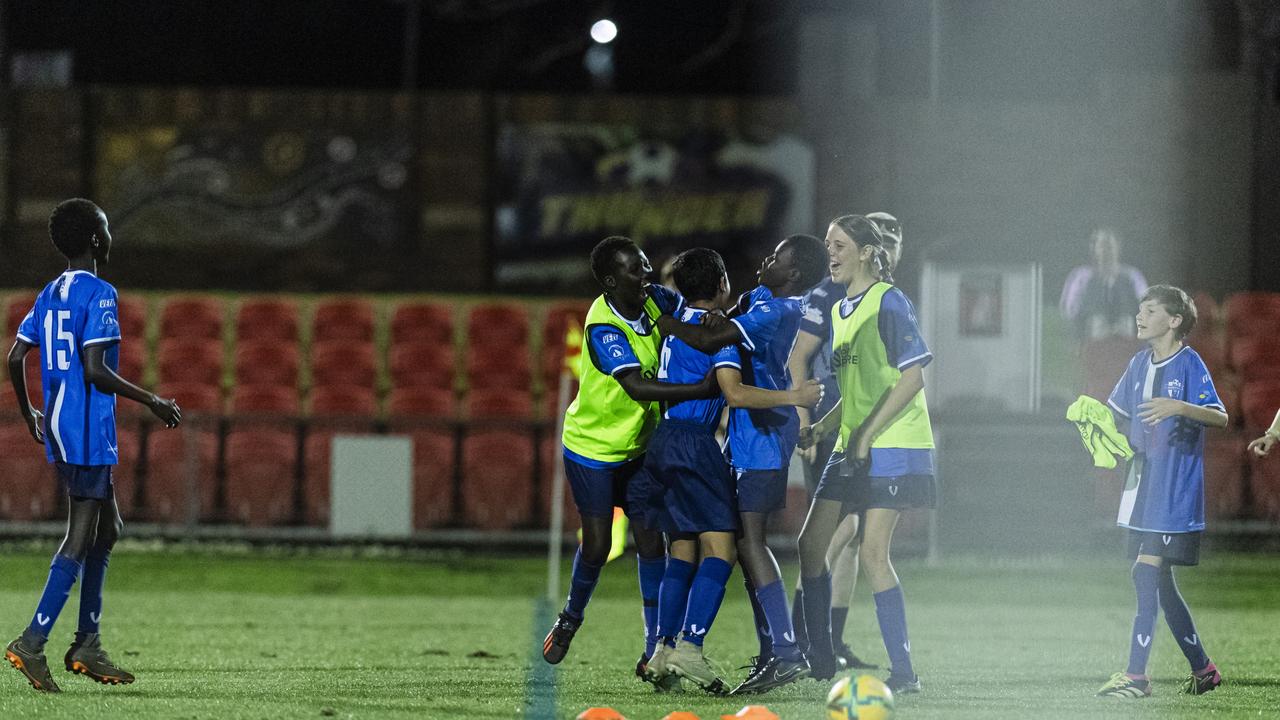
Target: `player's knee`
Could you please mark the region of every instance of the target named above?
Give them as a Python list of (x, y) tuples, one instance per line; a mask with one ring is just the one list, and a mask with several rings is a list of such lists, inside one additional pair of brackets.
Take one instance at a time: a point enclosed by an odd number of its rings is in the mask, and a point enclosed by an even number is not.
[(123, 521), (117, 518), (115, 521), (104, 527), (99, 528), (94, 544), (95, 548), (112, 549), (123, 533)]

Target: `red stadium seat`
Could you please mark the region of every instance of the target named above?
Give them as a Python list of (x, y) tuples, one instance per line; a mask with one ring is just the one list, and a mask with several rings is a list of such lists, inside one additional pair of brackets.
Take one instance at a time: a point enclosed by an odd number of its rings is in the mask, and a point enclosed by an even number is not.
[(223, 408), (221, 389), (217, 386), (198, 383), (180, 382), (167, 382), (157, 386), (155, 392), (162, 397), (175, 399), (184, 414), (184, 421), (189, 413), (199, 413), (213, 415), (221, 413)]
[(1204, 464), (1205, 492), (1206, 516), (1213, 519), (1233, 519), (1240, 516), (1244, 508), (1245, 490), (1245, 441), (1237, 431), (1210, 429), (1206, 433)]
[(502, 418), (525, 419), (532, 417), (534, 406), (530, 392), (520, 390), (487, 389), (472, 390), (465, 398), (466, 414), (472, 418)]
[(149, 318), (148, 301), (142, 297), (130, 295), (126, 295), (118, 297), (118, 309), (117, 318), (120, 325), (122, 337), (126, 344), (137, 344), (144, 348), (147, 340), (146, 327)]
[(161, 382), (192, 382), (214, 386), (221, 386), (223, 381), (223, 348), (222, 341), (203, 338), (179, 338), (160, 341), (157, 352), (158, 375)]
[[(218, 435), (208, 424), (190, 423), (184, 417), (184, 425), (175, 431), (154, 426), (147, 438), (147, 472), (145, 481), (144, 504), (149, 518), (155, 522), (181, 524), (187, 521), (189, 512), (194, 511), (196, 518), (203, 520), (212, 519), (217, 495), (217, 475)], [(189, 487), (194, 489), (194, 497), (189, 491)]]
[[(543, 527), (547, 527), (549, 523), (554, 477), (554, 473), (563, 471), (563, 445), (560, 437), (555, 436), (554, 432), (547, 432), (541, 439), (539, 445), (539, 474), (538, 495), (540, 499), (539, 511), (541, 515), (539, 524)], [(564, 487), (563, 512), (565, 531), (580, 527), (581, 523), (567, 478)]]
[(454, 343), (454, 326), (452, 309), (446, 305), (434, 303), (405, 303), (396, 307), (391, 317), (391, 344), (396, 345), (409, 342), (416, 343), (429, 343), (451, 347)]
[(309, 400), (311, 415), (366, 418), (372, 420), (377, 414), (377, 402), (375, 394), (371, 388), (355, 385), (326, 385), (313, 388)]
[(389, 355), (389, 371), (393, 387), (431, 387), (449, 389), (454, 387), (456, 364), (453, 346), (427, 342), (414, 342), (395, 345), (391, 347)]
[(1214, 382), (1215, 388), (1227, 411), (1229, 418), (1229, 426), (1240, 426), (1242, 418), (1241, 391), (1240, 383), (1235, 375), (1227, 374), (1221, 376), (1214, 376)]
[(453, 518), (454, 492), (457, 461), (453, 432), (437, 430), (418, 430), (410, 433), (413, 445), (414, 528), (425, 529), (448, 524)]
[(528, 350), (524, 347), (514, 347), (505, 352), (497, 352), (491, 347), (473, 347), (468, 348), (467, 371), (468, 386), (473, 389), (508, 388), (526, 391), (531, 390), (531, 374)]
[(1249, 485), (1252, 498), (1252, 508), (1256, 516), (1262, 519), (1273, 521), (1280, 521), (1280, 458), (1275, 457), (1277, 451), (1273, 449), (1267, 457), (1259, 458), (1251, 453), (1247, 454), (1250, 468)]
[(242, 385), (235, 388), (232, 395), (232, 411), (236, 413), (255, 413), (296, 414), (299, 409), (299, 400), (296, 390), (290, 387), (267, 385)]
[(1257, 381), (1245, 384), (1242, 389), (1240, 405), (1244, 421), (1244, 426), (1252, 431), (1260, 431), (1269, 427), (1277, 412), (1280, 408), (1280, 379), (1271, 381)]
[(260, 298), (244, 301), (238, 310), (236, 324), (238, 341), (253, 340), (273, 341), (278, 345), (296, 343), (299, 336), (299, 311), (295, 302), (270, 298)]
[(201, 338), (220, 341), (223, 336), (223, 327), (225, 316), (225, 311), (221, 300), (213, 297), (201, 296), (185, 296), (172, 298), (166, 301), (161, 312), (160, 338)]
[(118, 462), (113, 471), (113, 480), (116, 500), (123, 519), (130, 520), (135, 518), (139, 486), (138, 471), (142, 434), (136, 422), (119, 422), (117, 429)]
[(1275, 329), (1280, 323), (1280, 293), (1260, 292), (1244, 292), (1231, 295), (1224, 304), (1227, 332), (1233, 338), (1243, 335), (1274, 333)]
[(52, 517), (55, 512), (58, 486), (54, 474), (52, 465), (47, 462), (45, 449), (32, 438), (24, 422), (0, 422), (0, 518), (17, 521), (45, 520)]
[(371, 342), (340, 341), (330, 341), (313, 344), (311, 351), (311, 383), (313, 387), (331, 385), (360, 386), (371, 390), (376, 386), (377, 373), (375, 349)]
[(135, 384), (143, 383), (145, 370), (148, 357), (143, 342), (139, 340), (132, 342), (126, 341), (119, 343), (119, 362), (118, 373), (125, 379)]
[(300, 356), (296, 345), (268, 340), (254, 340), (238, 343), (235, 352), (235, 368), (237, 384), (249, 384), (260, 385), (271, 384), (295, 389), (295, 394), (298, 383)]
[(295, 483), (297, 464), (296, 436), (293, 432), (263, 427), (250, 429), (234, 430), (227, 434), (225, 455), (226, 475), (225, 497), (228, 514), (231, 520), (257, 527), (290, 523), (295, 517)]
[(398, 388), (392, 391), (388, 398), (387, 408), (389, 416), (405, 418), (440, 417), (453, 417), (456, 412), (456, 399), (452, 390), (425, 386)]
[(468, 331), (467, 344), (471, 347), (501, 348), (503, 352), (509, 352), (513, 349), (527, 347), (529, 336), (529, 318), (524, 306), (505, 303), (478, 304), (471, 309), (468, 318)]
[(10, 340), (15, 337), (18, 328), (27, 313), (33, 309), (37, 293), (15, 293), (7, 298), (5, 337)]
[[(26, 382), (29, 399), (34, 407), (43, 409), (44, 402), (42, 380), (42, 355), (39, 348), (34, 348), (26, 355), (24, 366), (25, 370), (24, 375)], [(12, 392), (10, 388), (8, 397), (12, 398)]]
[(554, 385), (562, 369), (566, 343), (566, 334), (571, 323), (581, 332), (589, 303), (585, 302), (565, 302), (554, 305), (548, 309), (543, 326), (542, 342), (539, 368), (547, 388)]
[(357, 298), (346, 298), (323, 301), (316, 306), (313, 322), (312, 343), (341, 341), (357, 343), (372, 343), (374, 339), (375, 317), (372, 302)]
[(530, 522), (532, 513), (534, 451), (532, 439), (527, 433), (499, 430), (471, 432), (463, 442), (463, 480), (462, 485), (464, 516), (468, 526), (483, 529), (508, 529)]
[(1211, 329), (1217, 329), (1222, 320), (1222, 310), (1220, 305), (1214, 297), (1206, 292), (1200, 291), (1192, 294), (1192, 299), (1196, 307), (1198, 319), (1197, 327), (1204, 324)]
[[(1280, 381), (1280, 336), (1272, 335), (1252, 335), (1233, 337), (1230, 344), (1230, 355), (1231, 365), (1245, 382), (1264, 380)], [(1280, 322), (1276, 326), (1280, 330)]]

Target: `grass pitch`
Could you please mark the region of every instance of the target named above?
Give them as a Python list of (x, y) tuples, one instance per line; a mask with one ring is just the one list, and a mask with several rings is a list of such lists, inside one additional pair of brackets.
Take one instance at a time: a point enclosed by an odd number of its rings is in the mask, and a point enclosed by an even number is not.
[[(590, 705), (611, 705), (632, 720), (657, 720), (673, 710), (691, 710), (706, 720), (738, 711), (748, 700), (708, 697), (696, 691), (658, 696), (632, 676), (642, 633), (633, 562), (610, 563), (567, 660), (554, 669), (539, 660), (544, 565), (540, 560), (455, 554), (360, 551), (250, 551), (240, 548), (154, 547), (124, 543), (112, 557), (102, 631), (109, 651), (140, 679), (129, 687), (105, 687), (60, 671), (60, 657), (76, 627), (77, 602), (75, 590), (48, 647), (63, 694), (38, 695), (7, 665), (0, 667), (0, 718), (518, 718), (571, 718)], [(1280, 691), (1280, 583), (1280, 559), (1267, 555), (1231, 555), (1208, 551), (1202, 567), (1181, 571), (1179, 579), (1210, 653), (1228, 680), (1221, 690), (1198, 698), (1176, 694), (1187, 665), (1166, 629), (1158, 630), (1151, 664), (1156, 696), (1143, 702), (1105, 701), (1091, 697), (1099, 685), (1125, 663), (1134, 603), (1126, 561), (1118, 554), (1092, 560), (999, 562), (954, 560), (932, 568), (917, 562), (901, 562), (914, 655), (926, 693), (899, 699), (897, 717), (903, 720), (955, 718), (1274, 718)], [(0, 554), (0, 632), (5, 642), (28, 622), (46, 573), (52, 545), (7, 547)], [(755, 645), (741, 582), (736, 574), (706, 649), (736, 682)], [(820, 718), (827, 685), (805, 681), (749, 701), (764, 704), (784, 718)], [(885, 662), (868, 593), (859, 587), (845, 636), (863, 656)]]

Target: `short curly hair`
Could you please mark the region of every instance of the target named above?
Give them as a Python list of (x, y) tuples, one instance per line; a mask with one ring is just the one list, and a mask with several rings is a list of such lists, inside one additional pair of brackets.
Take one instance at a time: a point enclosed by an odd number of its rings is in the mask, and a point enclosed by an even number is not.
[(1153, 301), (1159, 304), (1171, 316), (1181, 316), (1182, 320), (1176, 332), (1176, 337), (1181, 340), (1191, 333), (1197, 323), (1198, 313), (1194, 300), (1182, 289), (1171, 285), (1161, 284), (1149, 287), (1139, 302)]
[(92, 201), (82, 198), (72, 198), (60, 202), (50, 216), (48, 225), (50, 238), (57, 250), (69, 259), (83, 255), (89, 249), (91, 240), (99, 227), (101, 209)]

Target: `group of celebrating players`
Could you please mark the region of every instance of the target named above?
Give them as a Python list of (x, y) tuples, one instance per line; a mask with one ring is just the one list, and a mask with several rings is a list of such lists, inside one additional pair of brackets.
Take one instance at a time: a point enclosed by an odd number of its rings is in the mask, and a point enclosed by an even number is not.
[[(841, 639), (859, 561), (874, 593), (877, 615), (891, 665), (886, 684), (897, 693), (919, 692), (921, 683), (912, 666), (903, 595), (889, 556), (890, 541), (901, 511), (935, 504), (933, 441), (923, 389), (923, 368), (932, 359), (908, 297), (890, 283), (901, 249), (901, 225), (888, 213), (840, 216), (830, 224), (825, 240), (809, 235), (790, 235), (761, 263), (756, 286), (732, 304), (723, 260), (712, 250), (696, 247), (677, 256), (672, 269), (676, 291), (646, 282), (651, 268), (642, 250), (626, 237), (608, 237), (592, 250), (591, 270), (604, 291), (587, 312), (579, 393), (564, 416), (564, 467), (584, 526), (566, 605), (544, 641), (544, 659), (560, 663), (580, 625), (609, 549), (612, 509), (619, 505), (631, 517), (647, 636), (635, 673), (660, 689), (669, 689), (683, 678), (714, 694), (731, 692), (703, 655), (703, 643), (720, 607), (734, 562), (740, 562), (761, 648), (746, 679), (732, 693), (761, 693), (806, 677), (829, 679), (844, 667), (867, 668)], [(812, 502), (800, 536), (800, 582), (791, 608), (776, 559), (764, 540), (768, 517), (785, 506), (789, 466), (797, 447), (805, 460)], [(723, 446), (716, 436), (723, 414), (728, 416)]]
[[(936, 504), (933, 447), (922, 372), (933, 357), (921, 335), (912, 304), (891, 280), (903, 243), (900, 223), (888, 213), (836, 217), (823, 240), (810, 235), (790, 235), (760, 264), (758, 286), (731, 304), (725, 264), (715, 251), (695, 247), (674, 262), (675, 291), (647, 282), (652, 269), (640, 247), (625, 237), (607, 237), (591, 252), (591, 270), (604, 291), (587, 312), (579, 392), (564, 417), (564, 466), (584, 527), (567, 602), (543, 644), (543, 657), (554, 665), (565, 658), (610, 550), (613, 507), (623, 507), (633, 523), (646, 635), (636, 674), (664, 691), (686, 679), (714, 694), (731, 691), (703, 656), (703, 644), (722, 602), (733, 565), (740, 562), (761, 649), (735, 693), (761, 693), (806, 677), (830, 679), (842, 668), (870, 668), (843, 641), (844, 622), (859, 564), (873, 590), (877, 619), (891, 665), (886, 685), (898, 695), (922, 690), (912, 662), (903, 595), (890, 558), (890, 542), (901, 511)], [(99, 634), (106, 570), (122, 525), (114, 494), (116, 395), (143, 404), (169, 429), (182, 422), (178, 404), (135, 386), (117, 374), (121, 338), (115, 287), (97, 277), (98, 264), (107, 262), (112, 241), (104, 211), (79, 197), (59, 203), (49, 220), (50, 237), (69, 267), (43, 289), (21, 324), (8, 358), (10, 381), (33, 439), (43, 445), (68, 495), (68, 525), (31, 623), (6, 649), (5, 657), (38, 691), (57, 692), (43, 649), (75, 583), (80, 583), (79, 627), (64, 660), (67, 670), (112, 685), (135, 680), (104, 651)], [(1139, 699), (1153, 692), (1146, 668), (1159, 609), (1192, 668), (1182, 691), (1199, 695), (1222, 684), (1174, 581), (1173, 566), (1197, 564), (1204, 521), (1203, 428), (1228, 424), (1205, 363), (1183, 340), (1196, 324), (1196, 306), (1180, 288), (1157, 284), (1145, 293), (1135, 316), (1137, 337), (1149, 346), (1135, 355), (1107, 401), (1134, 451), (1117, 520), (1129, 533), (1138, 608), (1130, 638), (1130, 665), (1103, 686), (1098, 695)], [(768, 517), (784, 507), (792, 453), (799, 451), (812, 501), (799, 539), (800, 579), (791, 607), (765, 533)], [(45, 416), (28, 401), (24, 358), (41, 349)], [(1248, 449), (1262, 457), (1280, 441), (1280, 415)], [(727, 415), (724, 443), (716, 434)]]

